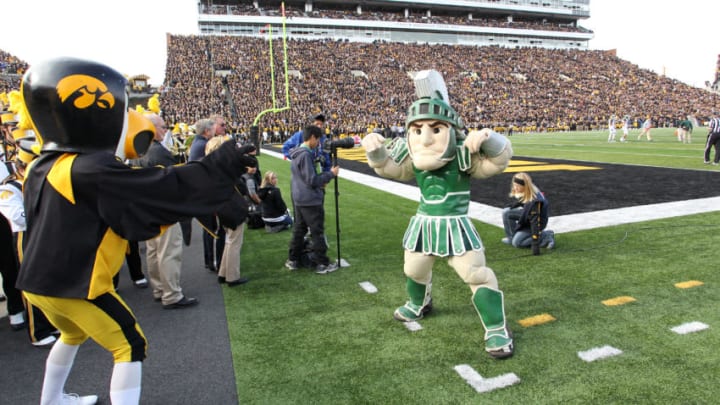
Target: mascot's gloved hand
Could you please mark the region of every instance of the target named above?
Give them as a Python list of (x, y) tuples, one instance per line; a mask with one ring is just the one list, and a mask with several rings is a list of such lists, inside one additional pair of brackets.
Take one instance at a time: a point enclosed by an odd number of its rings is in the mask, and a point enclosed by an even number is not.
[(492, 132), (489, 128), (485, 128), (479, 131), (475, 130), (470, 132), (467, 136), (463, 144), (471, 153), (478, 153), (481, 149), (482, 144), (489, 138)]
[(241, 153), (240, 158), (240, 163), (245, 170), (242, 171), (245, 172), (247, 167), (257, 167), (257, 158), (254, 156), (256, 151), (255, 146), (251, 145), (246, 145), (238, 148), (237, 150)]
[(383, 163), (387, 159), (388, 153), (384, 144), (385, 138), (379, 134), (375, 133), (371, 133), (362, 138), (361, 144), (365, 149), (368, 160), (371, 167), (376, 167), (376, 165)]
[[(508, 139), (502, 135), (488, 128), (485, 128), (479, 131), (472, 131), (467, 137), (463, 144), (472, 153), (481, 153), (487, 157), (492, 158), (499, 158), (502, 156), (506, 156), (508, 160), (504, 162), (505, 168), (512, 154), (512, 150)], [(499, 160), (504, 161), (504, 159)]]
[(241, 155), (240, 160), (243, 167), (257, 167), (258, 163), (257, 159), (255, 155), (256, 155), (257, 150), (255, 146), (251, 144), (247, 144), (236, 149)]
[(256, 167), (258, 166), (258, 162), (256, 157), (252, 155), (248, 154), (244, 154), (240, 156), (240, 162), (243, 168), (244, 167)]
[(239, 152), (244, 155), (255, 154), (256, 152), (256, 148), (255, 146), (251, 144), (247, 144), (240, 147), (238, 149)]
[(361, 141), (362, 146), (364, 147), (367, 153), (371, 153), (379, 148), (383, 148), (385, 139), (382, 135), (373, 132), (365, 136)]

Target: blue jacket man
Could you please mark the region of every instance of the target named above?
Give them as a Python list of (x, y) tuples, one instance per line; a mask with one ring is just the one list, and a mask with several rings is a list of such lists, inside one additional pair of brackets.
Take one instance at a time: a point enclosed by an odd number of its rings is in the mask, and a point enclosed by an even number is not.
[[(332, 164), (330, 155), (322, 149), (327, 138), (323, 134), (320, 139), (317, 147), (313, 148), (312, 153), (313, 161), (315, 162), (319, 161), (323, 172), (330, 172)], [(303, 143), (303, 129), (295, 133), (287, 140), (283, 143), (282, 150), (284, 157), (289, 160), (293, 159), (291, 151)], [(325, 116), (322, 114), (317, 114), (313, 119), (313, 125), (321, 129), (321, 134), (325, 124)]]

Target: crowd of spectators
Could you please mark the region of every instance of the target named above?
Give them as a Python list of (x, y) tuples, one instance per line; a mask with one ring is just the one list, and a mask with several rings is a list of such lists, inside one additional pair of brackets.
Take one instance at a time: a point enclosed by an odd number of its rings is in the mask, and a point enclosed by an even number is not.
[(0, 93), (6, 93), (14, 89), (18, 89), (19, 87), (21, 76), (28, 69), (28, 64), (15, 56), (0, 49)]
[[(386, 9), (378, 10), (370, 8), (360, 13), (355, 9), (355, 4), (350, 5), (351, 8), (338, 8), (338, 5), (328, 4), (314, 4), (312, 12), (307, 12), (302, 8), (291, 5), (285, 5), (286, 17), (291, 18), (298, 17), (332, 19), (383, 21), (402, 22), (420, 24), (464, 25), (503, 28), (573, 32), (589, 32), (589, 30), (577, 26), (573, 23), (563, 22), (552, 22), (545, 19), (532, 19), (520, 17), (514, 17), (510, 21), (506, 15), (496, 17), (485, 15), (478, 18), (472, 18), (468, 15), (461, 16), (457, 15), (439, 14), (440, 10), (429, 13), (425, 10), (413, 9), (406, 14), (404, 9), (395, 7), (398, 10)], [(200, 4), (200, 12), (206, 14), (223, 15), (280, 16), (280, 7), (255, 7), (250, 0), (245, 3), (224, 5), (216, 3), (211, 5)]]
[[(392, 133), (403, 127), (407, 108), (415, 98), (411, 76), (413, 72), (430, 68), (440, 71), (446, 80), (452, 104), (461, 115), (469, 128), (491, 127), (499, 131), (529, 132), (606, 129), (609, 116), (631, 116), (631, 126), (638, 128), (649, 115), (655, 127), (674, 127), (690, 113), (702, 123), (710, 117), (713, 110), (720, 111), (720, 95), (654, 73), (603, 51), (461, 46), (455, 45), (390, 43), (378, 41), (363, 43), (335, 40), (287, 40), (289, 109), (285, 89), (283, 41), (275, 39), (273, 44), (274, 84), (271, 78), (268, 41), (262, 38), (231, 36), (194, 36), (171, 35), (168, 40), (166, 78), (160, 92), (161, 107), (168, 123), (191, 123), (217, 112), (223, 112), (232, 131), (246, 137), (255, 120), (267, 139), (277, 142), (307, 125), (310, 116), (322, 113), (327, 116), (329, 127), (337, 134), (362, 135), (377, 129)], [(0, 65), (18, 71), (26, 70), (27, 64), (0, 50)], [(19, 88), (20, 77), (16, 74), (0, 74), (0, 93)], [(273, 109), (280, 112), (261, 113)]]
[(11, 74), (22, 75), (29, 67), (27, 63), (13, 55), (6, 52), (0, 49), (0, 74)]
[[(604, 51), (459, 46), (454, 45), (389, 43), (385, 42), (361, 43), (333, 40), (291, 40), (287, 41), (290, 108), (284, 111), (263, 115), (258, 121), (261, 131), (291, 133), (307, 124), (309, 116), (322, 112), (328, 116), (330, 127), (343, 134), (363, 134), (377, 127), (403, 126), (407, 108), (414, 99), (414, 91), (410, 75), (415, 71), (432, 68), (443, 74), (448, 86), (452, 104), (464, 118), (468, 128), (491, 127), (504, 131), (512, 127), (514, 131), (540, 131), (605, 129), (609, 115), (629, 115), (637, 127), (650, 115), (656, 127), (674, 127), (678, 119), (692, 113), (702, 122), (714, 109), (720, 109), (720, 96), (649, 71)], [(282, 40), (274, 40), (275, 99), (273, 103), (268, 41), (262, 38), (229, 36), (172, 36), (168, 46), (167, 84), (161, 97), (163, 109), (174, 122), (191, 122), (210, 111), (224, 111), (235, 131), (245, 133), (261, 111), (286, 106)], [(224, 79), (212, 74), (218, 68), (231, 73)]]

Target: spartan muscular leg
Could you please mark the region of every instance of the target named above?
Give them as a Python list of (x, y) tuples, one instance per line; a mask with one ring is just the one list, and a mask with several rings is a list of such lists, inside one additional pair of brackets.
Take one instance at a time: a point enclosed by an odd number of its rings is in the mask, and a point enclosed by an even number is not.
[(492, 269), (486, 267), (484, 253), (480, 251), (468, 251), (464, 255), (451, 257), (449, 263), (457, 273), (469, 286), (473, 292), (472, 303), (479, 315), (485, 331), (484, 339), (486, 344), (485, 348), (489, 355), (495, 358), (504, 358), (512, 356), (514, 349), (512, 336), (506, 324), (503, 293), (499, 290), (496, 277)]
[(416, 252), (406, 250), (404, 258), (404, 271), (407, 276), (407, 290), (409, 298), (406, 304), (396, 309), (394, 313), (394, 318), (399, 321), (408, 322), (422, 319), (425, 314), (431, 311), (432, 307), (431, 291), (432, 267), (435, 260), (435, 256), (431, 256)]

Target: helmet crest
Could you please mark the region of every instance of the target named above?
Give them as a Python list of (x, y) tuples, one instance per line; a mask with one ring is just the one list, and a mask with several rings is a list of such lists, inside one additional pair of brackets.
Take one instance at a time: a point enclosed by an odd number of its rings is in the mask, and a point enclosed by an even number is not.
[[(408, 109), (406, 121), (406, 132), (408, 132), (411, 124), (416, 121), (425, 120), (441, 121), (449, 124), (450, 128), (450, 135), (448, 144), (440, 159), (447, 161), (453, 159), (456, 153), (457, 145), (462, 143), (464, 139), (464, 123), (458, 114), (449, 104), (447, 89), (444, 80), (438, 71), (432, 70), (426, 70), (417, 73), (414, 79), (416, 94), (419, 97)], [(412, 157), (412, 149), (410, 153)]]

